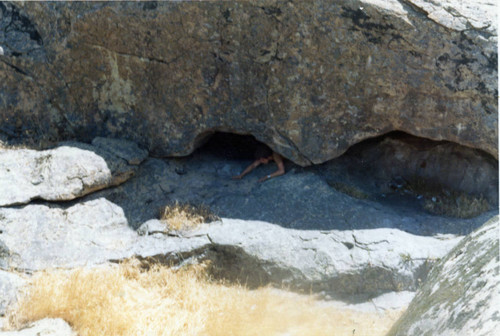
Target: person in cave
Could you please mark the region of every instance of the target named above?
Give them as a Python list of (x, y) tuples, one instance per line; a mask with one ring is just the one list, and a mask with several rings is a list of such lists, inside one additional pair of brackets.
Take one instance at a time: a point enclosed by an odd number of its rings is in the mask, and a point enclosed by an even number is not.
[(251, 164), (240, 174), (232, 177), (234, 179), (241, 179), (257, 167), (262, 164), (267, 164), (271, 161), (274, 161), (276, 164), (278, 169), (273, 173), (263, 177), (258, 180), (258, 182), (263, 182), (272, 178), (285, 174), (285, 170), (282, 156), (278, 153), (274, 152), (268, 147), (264, 145), (260, 145), (256, 150), (254, 155), (255, 161)]

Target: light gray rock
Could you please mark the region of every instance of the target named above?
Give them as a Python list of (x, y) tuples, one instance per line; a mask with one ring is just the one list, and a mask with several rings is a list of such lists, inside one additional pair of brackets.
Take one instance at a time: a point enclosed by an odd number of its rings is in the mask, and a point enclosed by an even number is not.
[(132, 254), (130, 250), (136, 238), (136, 233), (127, 226), (127, 221), (121, 209), (112, 203), (103, 199), (99, 199), (73, 206), (67, 209), (52, 208), (42, 205), (29, 205), (19, 209), (11, 208), (0, 208), (0, 239), (8, 249), (9, 257), (7, 261), (8, 267), (30, 270), (36, 270), (55, 267), (72, 267), (103, 262), (112, 259), (120, 259)]
[(114, 203), (102, 198), (78, 204), (65, 209), (53, 208), (43, 205), (30, 205), (20, 208), (0, 208), (0, 240), (5, 248), (3, 264), (7, 267), (30, 271), (51, 268), (68, 268), (86, 265), (92, 265), (134, 257), (156, 257), (160, 262), (180, 263), (196, 260), (209, 259), (213, 261), (214, 276), (242, 282), (255, 286), (269, 283), (289, 285), (298, 290), (310, 290), (338, 296), (359, 294), (372, 296), (384, 292), (398, 290), (415, 290), (420, 280), (424, 280), (428, 269), (434, 259), (442, 257), (460, 239), (452, 236), (432, 237), (415, 236), (396, 229), (348, 230), (295, 230), (264, 222), (226, 219), (221, 221), (203, 225), (200, 229), (184, 232), (167, 232), (165, 226), (157, 220), (147, 221), (139, 230), (140, 235), (130, 227), (122, 209)]
[(25, 284), (25, 280), (17, 274), (9, 272), (4, 271), (0, 269), (0, 316), (4, 315), (8, 306), (16, 300), (19, 289)]
[(79, 266), (100, 264), (112, 260), (120, 260), (137, 255), (147, 256), (160, 254), (190, 251), (210, 243), (206, 237), (192, 237), (188, 239), (173, 237), (167, 239), (159, 240), (152, 237), (140, 237), (129, 225), (122, 209), (118, 206), (104, 199), (98, 199), (74, 205), (66, 209), (53, 208), (43, 205), (30, 205), (20, 208), (0, 208), (0, 244), (4, 246), (4, 251), (0, 258), (0, 263), (6, 267), (29, 271), (40, 270), (50, 268), (70, 268)]
[[(192, 257), (196, 259), (210, 259), (214, 267), (214, 276), (241, 282), (253, 287), (270, 283), (287, 285), (295, 289), (310, 290), (340, 297), (356, 295), (365, 295), (374, 296), (383, 292), (406, 290), (415, 290), (425, 278), (428, 270), (435, 260), (445, 255), (462, 238), (456, 237), (424, 237), (414, 235), (393, 229), (311, 231), (288, 229), (265, 222), (230, 219), (222, 219), (189, 234), (198, 237), (205, 234), (211, 243), (196, 251), (191, 251), (187, 254), (179, 254), (166, 257), (182, 260)], [(164, 240), (160, 233), (162, 225), (158, 220), (152, 220), (139, 227), (141, 234), (151, 234), (157, 239)]]
[(77, 335), (65, 321), (61, 319), (52, 319), (48, 318), (41, 320), (37, 321), (26, 326), (22, 329), (17, 331), (10, 331), (0, 332), (0, 336), (75, 336)]
[(70, 200), (101, 189), (124, 182), (134, 174), (137, 165), (147, 156), (147, 152), (141, 150), (133, 143), (120, 140), (97, 138), (94, 146), (78, 143), (67, 143), (54, 149), (40, 151), (25, 149), (0, 149), (0, 206), (24, 204), (33, 199), (40, 199), (53, 201)]
[[(483, 30), (491, 34), (496, 35), (496, 21), (494, 2), (487, 0), (463, 1), (443, 0), (439, 1), (413, 0), (401, 1), (412, 5), (424, 12), (428, 18), (445, 27), (458, 31), (465, 31), (471, 28), (478, 30)], [(367, 2), (376, 3), (380, 0), (368, 0)], [(388, 1), (392, 3), (397, 1)]]
[(389, 332), (388, 336), (427, 336), (438, 335), (455, 336), (470, 335), (481, 336), (498, 335), (500, 331), (500, 321), (499, 290), (500, 286), (499, 269), (499, 225), (498, 216), (489, 221), (483, 226), (468, 236), (454, 248), (432, 269), (427, 281), (419, 291), (407, 310)]

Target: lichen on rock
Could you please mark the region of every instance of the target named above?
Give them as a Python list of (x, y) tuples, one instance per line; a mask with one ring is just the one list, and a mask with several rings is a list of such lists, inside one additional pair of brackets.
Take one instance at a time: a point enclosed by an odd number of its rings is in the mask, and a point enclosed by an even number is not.
[(424, 286), (418, 291), (416, 296), (405, 313), (387, 335), (392, 336), (404, 335), (409, 336), (429, 336), (438, 334), (447, 335), (474, 335), (483, 336), (496, 334), (500, 329), (498, 300), (499, 276), (499, 245), (498, 232), (499, 228), (498, 215), (468, 236), (447, 254), (432, 270)]

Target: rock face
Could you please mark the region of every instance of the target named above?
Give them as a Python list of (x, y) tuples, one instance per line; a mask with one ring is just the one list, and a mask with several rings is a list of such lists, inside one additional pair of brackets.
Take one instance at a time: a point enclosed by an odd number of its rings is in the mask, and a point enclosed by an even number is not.
[(55, 201), (71, 200), (97, 190), (122, 183), (132, 176), (135, 172), (139, 163), (147, 157), (147, 152), (139, 149), (134, 143), (116, 139), (95, 138), (92, 145), (73, 142), (69, 142), (55, 149), (40, 151), (26, 149), (22, 150), (0, 150), (0, 206), (29, 203), (32, 199), (39, 199)]
[(42, 205), (29, 205), (20, 209), (8, 208), (0, 208), (0, 239), (4, 244), (7, 250), (5, 259), (8, 268), (15, 268), (23, 270), (39, 270), (54, 267), (73, 267), (100, 263), (112, 259), (121, 259), (125, 257), (135, 239), (135, 233), (127, 227), (127, 222), (122, 210), (115, 205), (105, 200), (98, 200), (75, 205), (67, 209), (50, 208)]
[(322, 174), (328, 176), (327, 172), (333, 170), (340, 165), (345, 164), (345, 170), (363, 180), (367, 184), (378, 185), (379, 192), (386, 193), (393, 191), (395, 184), (427, 184), (429, 188), (437, 188), (438, 184), (442, 188), (463, 192), (470, 195), (482, 195), (493, 204), (497, 205), (498, 199), (498, 162), (483, 152), (444, 141), (433, 141), (415, 137), (399, 132), (395, 132), (382, 137), (361, 143), (350, 148), (346, 155), (318, 167)]
[(387, 335), (392, 336), (399, 335), (403, 336), (460, 335), (475, 335), (479, 336), (496, 335), (500, 331), (499, 290), (499, 235), (499, 224), (497, 216), (463, 240), (444, 258), (433, 268), (426, 283), (418, 292), (408, 309)]
[(0, 132), (4, 137), (58, 140), (72, 138), (89, 141), (97, 135), (131, 139), (145, 146), (155, 155), (187, 155), (215, 131), (250, 134), (298, 164), (320, 163), (338, 156), (353, 144), (367, 138), (398, 130), (437, 140), (444, 139), (483, 150), (498, 157), (498, 108), (496, 7), (491, 1), (446, 1), (439, 4), (422, 0), (310, 1), (286, 1), (261, 0), (236, 2), (167, 2), (59, 3), (49, 2), (1, 3), (0, 44), (4, 52), (0, 57)]

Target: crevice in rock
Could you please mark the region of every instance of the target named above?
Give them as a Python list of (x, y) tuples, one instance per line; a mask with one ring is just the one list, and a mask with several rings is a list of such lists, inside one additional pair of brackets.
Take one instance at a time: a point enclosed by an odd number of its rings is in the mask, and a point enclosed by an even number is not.
[(1, 63), (2, 62), (11, 68), (16, 72), (22, 75), (31, 78), (29, 79), (33, 79), (33, 77), (26, 72), (20, 68), (2, 59), (0, 59)]

